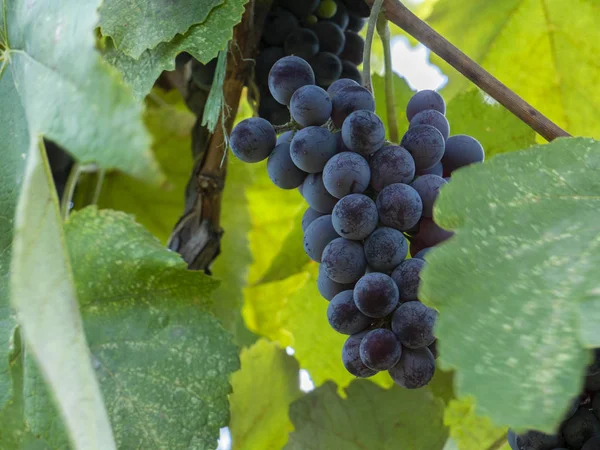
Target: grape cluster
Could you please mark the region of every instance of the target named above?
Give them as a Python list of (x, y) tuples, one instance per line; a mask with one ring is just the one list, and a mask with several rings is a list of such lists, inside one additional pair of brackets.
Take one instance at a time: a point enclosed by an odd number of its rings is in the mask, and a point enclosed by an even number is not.
[(285, 56), (297, 56), (307, 61), (313, 70), (316, 85), (325, 89), (339, 78), (351, 78), (361, 83), (361, 75), (356, 66), (361, 64), (364, 47), (364, 40), (359, 34), (369, 14), (369, 9), (364, 0), (276, 0), (267, 17), (261, 42), (260, 52), (256, 59), (255, 80), (259, 96), (259, 116), (278, 126), (289, 122), (289, 112), (279, 99), (273, 96), (268, 87), (268, 75), (274, 63)]
[[(454, 169), (484, 160), (484, 149), (474, 138), (462, 135), (450, 136), (444, 101), (435, 91), (420, 91), (409, 101), (407, 109), (410, 127), (399, 145), (386, 142), (384, 125), (375, 112), (375, 102), (371, 93), (352, 79), (342, 78), (332, 83), (326, 91), (317, 85), (312, 65), (297, 56), (286, 56), (274, 63), (268, 78), (269, 93), (281, 104), (289, 107), (295, 129), (277, 136), (273, 125), (263, 118), (245, 119), (233, 130), (230, 143), (233, 153), (244, 162), (257, 162), (268, 158), (267, 171), (274, 184), (284, 189), (298, 188), (309, 206), (302, 219), (305, 252), (310, 258), (319, 263), (318, 290), (329, 302), (327, 314), (331, 328), (349, 336), (342, 349), (342, 361), (347, 370), (356, 377), (369, 377), (380, 371), (388, 371), (397, 384), (412, 390), (427, 385), (435, 373), (435, 343), (434, 328), (437, 312), (418, 301), (418, 291), (421, 271), (426, 263), (423, 257), (430, 248), (450, 237), (451, 233), (439, 227), (433, 220), (433, 206), (441, 187), (448, 182)], [(412, 258), (406, 259), (410, 249)]]
[(600, 350), (595, 350), (595, 361), (588, 368), (585, 380), (585, 385), (583, 393), (575, 399), (558, 431), (555, 435), (547, 435), (538, 431), (531, 431), (518, 435), (509, 430), (509, 444), (513, 450), (600, 450)]

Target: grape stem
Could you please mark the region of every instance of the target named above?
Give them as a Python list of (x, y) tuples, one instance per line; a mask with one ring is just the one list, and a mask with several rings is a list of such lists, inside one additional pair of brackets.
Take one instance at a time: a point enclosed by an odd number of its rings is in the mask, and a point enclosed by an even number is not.
[(371, 53), (374, 34), (380, 11), (384, 0), (375, 0), (373, 4), (369, 19), (363, 55), (363, 86), (372, 93), (371, 68), (370, 62), (371, 60)]
[(385, 70), (384, 75), (385, 90), (388, 132), (391, 141), (398, 142), (399, 137), (398, 126), (396, 118), (396, 108), (393, 81), (393, 74), (391, 50), (391, 35), (387, 19), (384, 14), (381, 13), (378, 18), (377, 25), (377, 30), (383, 45)]
[[(535, 131), (550, 142), (559, 137), (567, 137), (571, 135), (554, 123), (493, 76), (414, 14), (400, 0), (385, 0), (385, 12), (388, 19), (397, 26), (401, 28), (435, 53), (481, 89), (501, 104)], [(366, 0), (372, 7), (374, 12), (381, 0)]]

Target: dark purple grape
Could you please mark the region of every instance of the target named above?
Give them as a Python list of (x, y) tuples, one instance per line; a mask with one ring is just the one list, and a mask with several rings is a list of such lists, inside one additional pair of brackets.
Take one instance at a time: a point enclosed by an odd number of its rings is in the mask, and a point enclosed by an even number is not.
[(340, 0), (336, 0), (337, 9), (335, 15), (329, 19), (331, 21), (335, 23), (343, 30), (347, 28), (349, 20), (349, 16), (345, 4)]
[(364, 26), (366, 22), (366, 19), (355, 14), (349, 12), (349, 19), (347, 29), (352, 31), (359, 32), (361, 31)]
[(365, 255), (369, 266), (374, 270), (378, 272), (389, 273), (396, 267), (406, 258), (408, 250), (408, 243), (402, 232), (395, 229), (387, 227), (383, 227), (374, 231), (366, 240), (364, 244)]
[(257, 84), (264, 86), (268, 86), (268, 79), (270, 70), (277, 61), (285, 56), (283, 48), (279, 47), (267, 47), (260, 52), (256, 58), (255, 75)]
[[(453, 236), (453, 232), (440, 228), (432, 219), (423, 217), (419, 223), (419, 230), (414, 236), (411, 245), (412, 249), (412, 243), (416, 243), (416, 246), (420, 247), (419, 251), (424, 248), (433, 247), (448, 239)], [(411, 255), (413, 252), (411, 249)]]
[(302, 186), (302, 195), (309, 205), (312, 208), (319, 212), (326, 214), (330, 214), (338, 200), (328, 193), (323, 183), (322, 174), (318, 173), (319, 174), (309, 174), (306, 178)]
[(344, 152), (334, 155), (327, 163), (323, 171), (323, 180), (326, 188), (330, 194), (337, 198), (341, 198), (349, 194), (358, 193), (363, 193), (369, 185), (370, 177), (371, 179), (369, 164), (363, 157), (356, 153), (352, 152)]
[(349, 61), (342, 59), (342, 72), (340, 76), (341, 78), (345, 78), (354, 80), (361, 86), (363, 82), (362, 74), (358, 69), (356, 65)]
[(297, 131), (292, 140), (290, 150), (291, 158), (298, 168), (308, 173), (319, 173), (323, 170), (328, 160), (336, 154), (337, 150), (337, 138), (329, 131), (325, 128), (311, 126)]
[(267, 161), (267, 168), (268, 176), (275, 185), (283, 189), (293, 189), (299, 187), (303, 182), (307, 175), (307, 173), (299, 169), (293, 162), (290, 155), (290, 144), (284, 143), (276, 146)]
[(309, 59), (309, 62), (315, 74), (316, 83), (323, 88), (327, 88), (334, 82), (340, 78), (342, 71), (342, 65), (340, 59), (333, 53), (320, 51), (321, 52)]
[(423, 90), (416, 93), (409, 101), (407, 105), (407, 111), (406, 109), (407, 118), (410, 122), (419, 113), (426, 110), (435, 110), (443, 114), (446, 112), (446, 106), (444, 100), (440, 94), (432, 90)]
[(288, 34), (299, 27), (299, 22), (296, 16), (284, 8), (276, 7), (270, 11), (265, 20), (265, 23), (263, 29), (262, 40), (270, 46), (281, 46), (284, 42)]
[(410, 128), (419, 125), (429, 125), (435, 127), (441, 133), (445, 140), (447, 140), (449, 136), (450, 130), (450, 126), (448, 121), (444, 115), (438, 111), (434, 110), (424, 110), (415, 115), (410, 122)]
[(311, 223), (318, 218), (323, 216), (324, 214), (317, 211), (309, 207), (305, 212), (302, 219), (302, 228), (303, 232), (306, 231), (306, 230)]
[(385, 128), (382, 121), (375, 113), (365, 110), (352, 112), (345, 120), (342, 127), (342, 138), (344, 143), (350, 150), (366, 156), (370, 155), (378, 150), (382, 147), (385, 140)]
[(430, 350), (426, 348), (416, 349), (403, 348), (402, 354), (398, 363), (388, 371), (395, 383), (407, 389), (417, 389), (426, 386), (431, 380), (435, 372), (435, 360)]
[(423, 205), (419, 194), (411, 187), (405, 184), (396, 183), (385, 187), (377, 196), (376, 203), (380, 220), (383, 225), (403, 231), (409, 230), (416, 225), (421, 217)]
[(269, 74), (268, 81), (269, 90), (276, 101), (284, 105), (288, 105), (294, 92), (302, 86), (315, 84), (315, 76), (313, 71), (309, 64), (304, 60), (296, 56), (287, 56), (277, 61), (273, 66)]
[(429, 247), (421, 250), (412, 256), (413, 259), (418, 259), (425, 260), (425, 256), (433, 249), (430, 247)]
[(347, 371), (356, 377), (363, 378), (369, 377), (375, 375), (377, 371), (369, 368), (363, 363), (360, 357), (360, 345), (363, 338), (366, 334), (366, 332), (362, 332), (357, 334), (356, 334), (349, 337), (344, 344), (342, 352), (342, 361)]
[(392, 313), (397, 306), (399, 301), (398, 288), (392, 279), (388, 275), (381, 273), (374, 272), (365, 275), (358, 281), (354, 289), (354, 300), (359, 310), (369, 317), (376, 318), (382, 318)]
[(395, 268), (391, 275), (399, 288), (400, 300), (403, 302), (413, 301), (418, 299), (418, 290), (420, 282), (420, 273), (425, 265), (424, 259), (412, 258), (402, 262), (399, 266)]
[(430, 168), (426, 169), (416, 172), (416, 176), (421, 176), (430, 174), (440, 176), (440, 178), (443, 174), (443, 166), (441, 161), (436, 164)]
[(325, 124), (331, 115), (332, 107), (331, 101), (327, 92), (318, 86), (310, 85), (299, 88), (293, 95), (290, 102), (290, 110), (292, 118), (299, 124), (304, 127), (313, 126), (319, 126)]
[(362, 194), (350, 194), (339, 200), (335, 206), (332, 213), (332, 220), (333, 226), (337, 233), (342, 237), (353, 240), (363, 240), (373, 232), (377, 226), (378, 220), (377, 208), (372, 199)]
[(332, 225), (331, 215), (325, 215), (314, 220), (307, 228), (304, 234), (304, 249), (307, 255), (313, 260), (317, 262), (321, 262), (321, 257), (324, 249), (330, 242), (339, 237)]
[(292, 140), (294, 135), (294, 131), (286, 131), (277, 137), (277, 145), (285, 143), (290, 144)]
[(451, 175), (453, 171), (471, 164), (483, 162), (485, 158), (485, 153), (481, 144), (475, 138), (465, 135), (454, 135), (447, 139), (446, 146), (446, 150), (442, 159), (442, 163), (444, 168), (444, 176), (446, 177)]
[(591, 411), (584, 407), (580, 407), (573, 416), (563, 423), (561, 431), (567, 446), (574, 448), (581, 448), (587, 440), (591, 439), (594, 436), (600, 434), (600, 421)]
[(349, 86), (360, 86), (357, 82), (353, 80), (345, 78), (340, 78), (334, 82), (328, 87), (327, 91), (332, 100), (334, 96), (343, 89)]
[(336, 91), (331, 97), (332, 101), (332, 119), (336, 128), (341, 128), (347, 117), (352, 113), (359, 110), (375, 111), (375, 102), (371, 93), (366, 89), (359, 85), (354, 86), (350, 85)]
[(516, 435), (516, 445), (519, 450), (553, 450), (563, 445), (565, 443), (561, 435), (548, 435), (541, 432), (532, 430), (520, 435)]
[(600, 435), (596, 435), (587, 441), (584, 445), (581, 450), (600, 450)]
[(290, 114), (288, 108), (275, 100), (268, 91), (266, 95), (262, 95), (261, 98), (258, 112), (260, 117), (267, 120), (274, 125), (284, 125), (290, 121)]
[(345, 3), (348, 10), (348, 12), (363, 18), (369, 17), (370, 13), (370, 8), (368, 4), (363, 0), (344, 0)]
[(371, 156), (369, 162), (371, 173), (371, 185), (376, 191), (380, 191), (386, 186), (397, 183), (409, 184), (414, 179), (415, 173), (415, 167), (413, 158), (407, 150), (399, 146), (392, 145), (384, 147)]
[(284, 50), (286, 55), (294, 55), (302, 58), (307, 59), (315, 55), (319, 52), (319, 41), (317, 35), (311, 30), (307, 28), (299, 28), (287, 35), (284, 42)]
[(286, 8), (298, 17), (305, 17), (310, 15), (314, 13), (319, 5), (321, 0), (304, 0), (300, 1), (296, 0), (279, 0), (280, 5)]
[(417, 172), (430, 168), (442, 160), (445, 149), (445, 142), (441, 133), (435, 128), (429, 125), (418, 125), (409, 129), (402, 138), (401, 144), (412, 156), (415, 162), (415, 167)]
[(344, 284), (335, 282), (328, 277), (323, 266), (322, 263), (319, 267), (319, 272), (317, 282), (318, 289), (323, 298), (329, 301), (341, 292), (348, 290), (353, 290), (355, 283)]
[(362, 244), (358, 242), (342, 238), (338, 238), (329, 243), (323, 252), (322, 257), (322, 262), (326, 275), (335, 282), (346, 284), (353, 283), (359, 280), (365, 272), (367, 265)]
[(363, 338), (360, 345), (360, 353), (361, 359), (366, 366), (372, 369), (380, 371), (387, 370), (394, 366), (399, 360), (401, 356), (402, 350), (400, 343), (392, 331), (380, 328), (369, 331)]
[(424, 175), (417, 178), (411, 185), (420, 195), (423, 205), (423, 209), (422, 216), (430, 218), (433, 216), (433, 206), (439, 195), (441, 187), (447, 183), (442, 177), (430, 174), (431, 175)]
[(276, 134), (274, 128), (267, 120), (260, 118), (250, 118), (242, 121), (233, 129), (230, 140), (230, 144), (232, 151), (236, 157), (245, 162), (250, 163), (260, 162), (268, 157), (276, 146)]
[(319, 40), (320, 52), (328, 52), (338, 56), (343, 49), (345, 44), (345, 38), (343, 30), (334, 22), (325, 20), (326, 21), (320, 21), (312, 27)]
[(414, 349), (427, 347), (435, 341), (434, 331), (434, 327), (437, 316), (437, 312), (417, 301), (409, 301), (400, 305), (393, 315), (392, 320), (392, 329), (395, 334), (404, 347)]
[(352, 335), (361, 332), (370, 326), (371, 319), (359, 311), (354, 302), (352, 290), (346, 290), (336, 295), (329, 303), (327, 311), (327, 316), (330, 326), (336, 331), (342, 334)]
[(363, 38), (357, 33), (353, 31), (345, 31), (345, 44), (340, 56), (341, 59), (349, 61), (356, 65), (360, 65), (362, 62), (365, 42)]

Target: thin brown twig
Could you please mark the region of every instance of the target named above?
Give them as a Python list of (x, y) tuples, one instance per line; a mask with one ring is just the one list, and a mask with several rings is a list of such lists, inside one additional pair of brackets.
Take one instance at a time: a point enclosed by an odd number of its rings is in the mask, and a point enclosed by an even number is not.
[[(493, 76), (414, 14), (399, 0), (385, 0), (384, 5), (387, 18), (430, 49), (481, 89), (505, 107), (543, 137), (549, 141), (559, 137), (567, 137), (571, 135), (554, 123)], [(379, 0), (366, 0), (370, 5)]]

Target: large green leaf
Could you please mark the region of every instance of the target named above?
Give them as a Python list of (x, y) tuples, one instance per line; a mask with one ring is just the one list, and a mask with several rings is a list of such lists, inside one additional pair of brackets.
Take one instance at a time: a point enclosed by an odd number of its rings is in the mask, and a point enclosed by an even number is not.
[(441, 310), (436, 331), (440, 339), (440, 361), (447, 367), (456, 368), (458, 395), (474, 395), (479, 412), (490, 417), (494, 423), (508, 425), (516, 429), (533, 428), (549, 432), (560, 422), (573, 397), (579, 393), (589, 353), (584, 347), (600, 347), (600, 333), (597, 325), (600, 314), (599, 281), (597, 273), (600, 238), (598, 211), (600, 207), (600, 143), (589, 138), (558, 139), (550, 144), (523, 151), (498, 156), (486, 163), (459, 170), (441, 193), (435, 212), (436, 219), (442, 227), (456, 230), (455, 236), (428, 255), (428, 263), (422, 276), (421, 298)]
[[(45, 156), (45, 151), (37, 137), (32, 137), (32, 148), (28, 155), (24, 181), (15, 217), (14, 244), (11, 265), (11, 302), (16, 311), (27, 344), (26, 348), (34, 357), (46, 382), (49, 386), (68, 431), (68, 436), (75, 449), (117, 449), (98, 383), (95, 376), (80, 317), (70, 264), (65, 246), (61, 220), (56, 193), (53, 187), (51, 172)], [(35, 395), (31, 395), (33, 402), (40, 400)]]
[(234, 26), (240, 21), (244, 10), (244, 6), (248, 0), (224, 0), (223, 4), (213, 9), (205, 21), (190, 28), (187, 32), (177, 35), (169, 42), (160, 43), (156, 47), (143, 51), (138, 57), (134, 58), (123, 52), (121, 47), (115, 48), (112, 42), (108, 41), (105, 51), (105, 58), (121, 72), (126, 82), (132, 87), (136, 97), (141, 98), (147, 94), (156, 80), (163, 70), (174, 70), (176, 55), (182, 52), (187, 52), (201, 62), (206, 63), (217, 56), (218, 52), (225, 49), (228, 41), (232, 38)]
[(145, 50), (154, 48), (161, 43), (171, 41), (176, 35), (186, 33), (191, 26), (204, 22), (212, 10), (219, 5), (223, 4), (224, 0), (204, 0), (200, 2), (193, 0), (174, 1), (164, 0), (148, 0), (141, 2), (134, 0), (105, 0), (100, 9), (100, 23), (103, 35), (112, 37), (117, 47), (127, 55), (136, 59), (140, 57)]
[(295, 430), (290, 436), (286, 450), (311, 450), (334, 449), (357, 450), (371, 449), (386, 450), (441, 450), (447, 438), (447, 430), (443, 424), (443, 402), (435, 398), (427, 387), (417, 390), (408, 390), (396, 386), (388, 391), (365, 380), (359, 380), (352, 383), (346, 391), (348, 398), (344, 400), (337, 395), (335, 384), (330, 382), (298, 400), (291, 406), (290, 413)]
[[(508, 0), (491, 2), (487, 0), (428, 0), (433, 4), (432, 13), (426, 18), (429, 24), (533, 105), (574, 135), (600, 136), (600, 124), (596, 119), (596, 112), (600, 107), (600, 76), (594, 55), (600, 54), (600, 32), (596, 19), (600, 13), (600, 3), (588, 0)], [(437, 57), (434, 60), (451, 79), (447, 90), (449, 96), (462, 90), (469, 82)]]
[(233, 374), (232, 379), (233, 393), (230, 397), (231, 417), (229, 425), (232, 437), (232, 450), (280, 450), (287, 441), (289, 432), (293, 430), (288, 414), (289, 405), (302, 395), (299, 386), (299, 368), (295, 359), (278, 346), (263, 339), (258, 341), (251, 347), (241, 352), (241, 370)]

